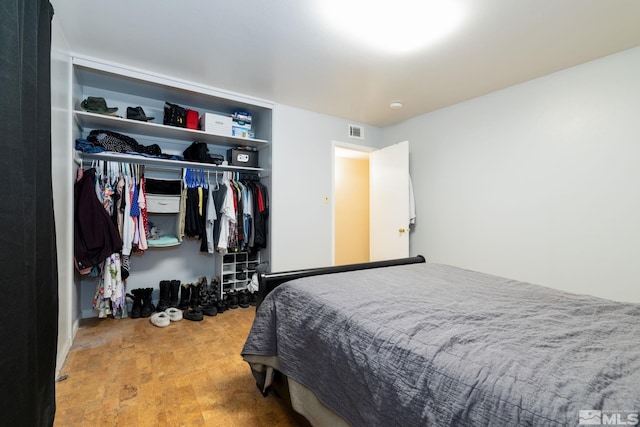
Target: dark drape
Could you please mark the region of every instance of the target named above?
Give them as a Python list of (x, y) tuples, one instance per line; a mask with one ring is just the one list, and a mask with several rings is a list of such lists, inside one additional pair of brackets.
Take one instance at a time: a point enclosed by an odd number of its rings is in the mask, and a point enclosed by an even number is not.
[(51, 22), (53, 10), (48, 0), (1, 0), (0, 5), (0, 187), (0, 245), (2, 256), (0, 263), (0, 388), (0, 425), (13, 426), (35, 426), (52, 425), (55, 412), (55, 373), (58, 319), (57, 275), (51, 175), (51, 123), (50, 78)]

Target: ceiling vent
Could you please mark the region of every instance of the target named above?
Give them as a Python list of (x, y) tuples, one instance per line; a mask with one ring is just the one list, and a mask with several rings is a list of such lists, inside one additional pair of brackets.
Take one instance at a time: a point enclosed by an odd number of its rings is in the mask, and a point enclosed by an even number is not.
[(361, 126), (354, 125), (349, 123), (348, 128), (348, 136), (351, 138), (359, 139), (364, 140), (364, 128)]

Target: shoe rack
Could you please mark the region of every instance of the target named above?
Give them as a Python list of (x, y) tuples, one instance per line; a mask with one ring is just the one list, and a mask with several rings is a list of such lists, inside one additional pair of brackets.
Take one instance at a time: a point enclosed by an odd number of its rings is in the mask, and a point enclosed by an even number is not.
[(224, 293), (246, 289), (260, 261), (260, 252), (251, 253), (247, 252), (236, 252), (217, 256), (219, 264), (218, 269), (221, 273), (221, 293)]

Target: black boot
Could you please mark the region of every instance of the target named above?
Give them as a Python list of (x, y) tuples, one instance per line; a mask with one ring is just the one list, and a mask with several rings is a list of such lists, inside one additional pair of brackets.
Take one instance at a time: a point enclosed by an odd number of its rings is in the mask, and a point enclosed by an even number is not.
[(159, 290), (160, 296), (157, 308), (157, 311), (165, 311), (170, 305), (170, 300), (171, 282), (167, 280), (164, 280), (159, 282)]
[(251, 292), (249, 295), (249, 302), (250, 306), (257, 306), (257, 299), (258, 293), (256, 292)]
[(194, 308), (198, 308), (200, 300), (200, 289), (202, 289), (202, 284), (199, 280), (199, 282), (191, 284), (191, 295), (189, 303), (189, 307)]
[(202, 284), (199, 280), (199, 282), (191, 284), (191, 293), (189, 302), (188, 307), (183, 314), (183, 318), (193, 321), (199, 321), (203, 320), (203, 314), (201, 309), (199, 305), (199, 295)]
[(250, 298), (248, 290), (244, 289), (238, 292), (238, 305), (242, 308), (248, 308), (250, 304)]
[(215, 299), (216, 301), (220, 299), (221, 295), (220, 290), (220, 280), (219, 276), (212, 276), (210, 286), (210, 291), (214, 296), (215, 294)]
[(142, 297), (142, 302), (141, 317), (146, 318), (150, 316), (155, 310), (155, 308), (152, 302), (152, 296), (153, 288), (145, 288), (140, 290)]
[(191, 284), (187, 283), (183, 283), (180, 287), (180, 298), (179, 307), (180, 309), (184, 309), (188, 308), (190, 300), (191, 290)]
[(170, 289), (169, 306), (173, 308), (178, 308), (179, 304), (179, 296), (180, 284), (180, 280), (171, 280), (170, 283)]
[(217, 313), (217, 309), (216, 305), (217, 301), (212, 287), (208, 286), (206, 282), (206, 277), (199, 278), (200, 279), (199, 304), (203, 314), (209, 316), (215, 316)]
[(131, 293), (127, 293), (126, 296), (133, 300), (133, 304), (132, 309), (130, 313), (132, 319), (140, 318), (141, 316), (142, 302), (142, 298), (140, 292), (143, 289), (132, 289)]
[(216, 304), (218, 314), (219, 313), (223, 313), (229, 308), (228, 303), (228, 301), (225, 294), (222, 298), (218, 300)]
[(235, 291), (228, 291), (227, 294), (228, 301), (228, 305), (230, 309), (237, 309), (238, 307), (238, 293)]

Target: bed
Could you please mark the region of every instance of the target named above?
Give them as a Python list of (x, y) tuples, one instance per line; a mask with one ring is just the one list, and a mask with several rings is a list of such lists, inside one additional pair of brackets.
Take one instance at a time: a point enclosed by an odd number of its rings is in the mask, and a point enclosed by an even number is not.
[(640, 304), (622, 303), (566, 292), (445, 265), (424, 262), (422, 256), (378, 264), (372, 263), (281, 273), (266, 273), (260, 279), (260, 303), (242, 354), (250, 366), (260, 390), (265, 394), (283, 381), (293, 409), (303, 414), (313, 426), (566, 426), (582, 424), (637, 424), (640, 407)]

